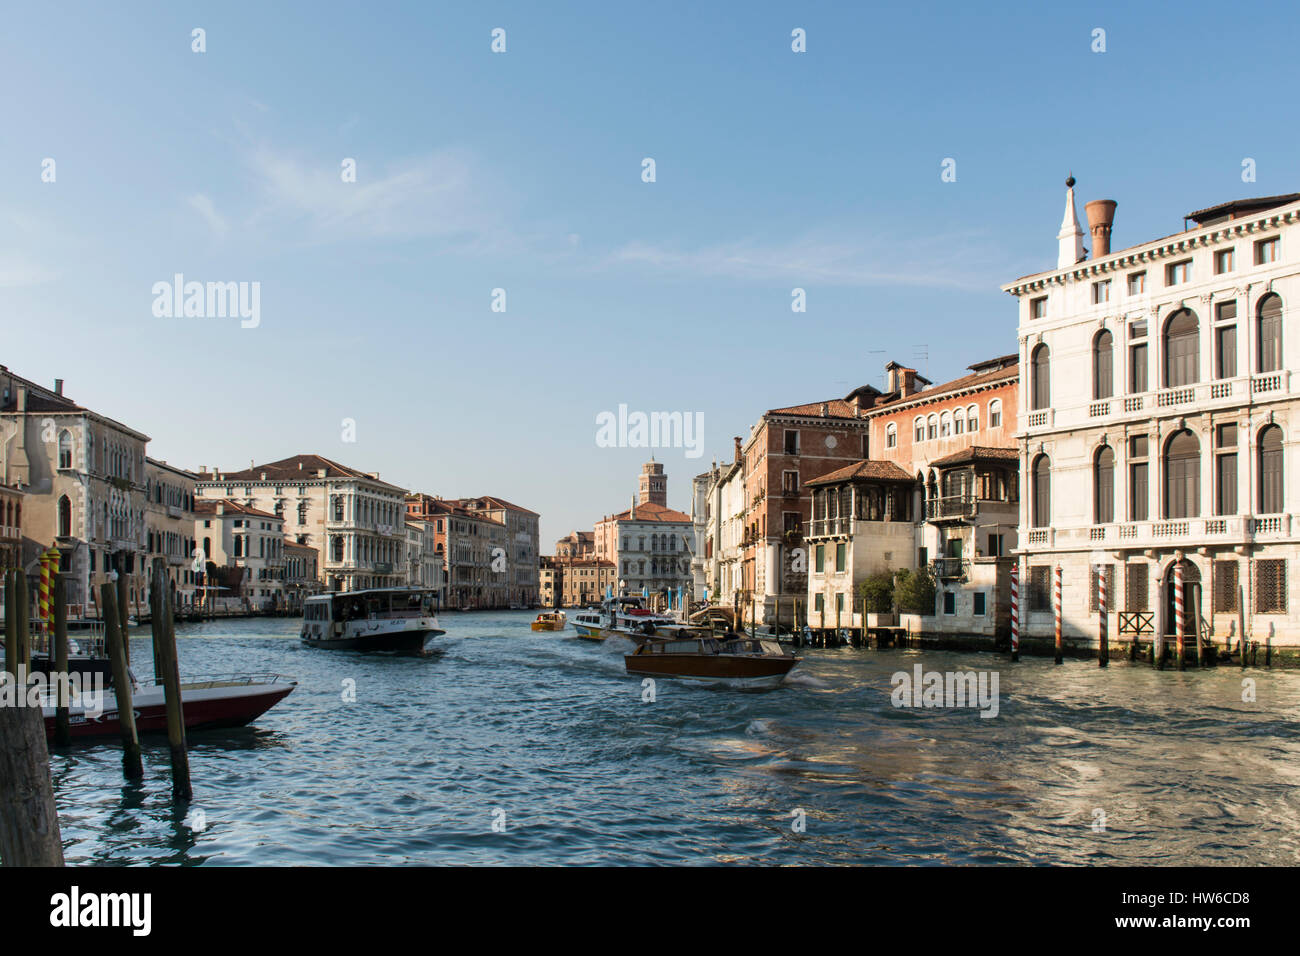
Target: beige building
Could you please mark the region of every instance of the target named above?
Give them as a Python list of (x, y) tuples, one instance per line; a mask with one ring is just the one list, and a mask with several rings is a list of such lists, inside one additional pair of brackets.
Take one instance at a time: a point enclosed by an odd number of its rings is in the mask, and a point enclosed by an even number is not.
[(1220, 648), (1239, 639), (1242, 621), (1248, 638), (1293, 652), (1300, 644), (1300, 492), (1300, 374), (1300, 336), (1287, 329), (1292, 304), (1300, 300), (1300, 194), (1231, 201), (1187, 214), (1185, 231), (1111, 250), (1115, 203), (1103, 200), (1086, 204), (1093, 253), (1086, 255), (1070, 179), (1056, 267), (1015, 280), (1002, 288), (1017, 298), (1021, 373), (1021, 545), (1017, 554), (1026, 602), (1025, 640), (1049, 642), (1053, 631), (1052, 582), (1054, 568), (1062, 568), (1064, 638), (1073, 645), (1095, 646), (1099, 628), (1098, 581), (1107, 580), (1109, 637), (1149, 645), (1157, 633), (1171, 645), (1178, 629), (1176, 583), (1182, 580), (1183, 631), (1192, 646), (1198, 628)]
[(8, 485), (0, 484), (0, 570), (16, 569), (21, 566), (23, 538), (23, 493), (18, 489)]
[(313, 547), (286, 540), (284, 545), (285, 559), (284, 589), (287, 606), (291, 609), (300, 609), (304, 597), (320, 592), (322, 588), (319, 576), (319, 554)]
[(282, 517), (286, 537), (296, 543), (312, 546), (318, 552), (325, 588), (331, 591), (400, 586), (406, 582), (406, 533), (404, 507), (405, 491), (380, 479), (377, 473), (364, 473), (318, 455), (301, 455), (235, 472), (200, 472), (198, 484), (199, 497), (211, 500), (224, 498)]
[(61, 567), (67, 574), (69, 613), (74, 617), (86, 612), (97, 613), (99, 594), (91, 592), (115, 569), (128, 576), (129, 599), (134, 607), (147, 602), (145, 557), (147, 544), (145, 451), (149, 436), (76, 403), (65, 396), (61, 379), (50, 389), (20, 377), (0, 365), (0, 483), (24, 490), (23, 517), (25, 540), (22, 562), (29, 572), (35, 568), (39, 554), (53, 545), (62, 553)]
[(275, 514), (250, 507), (229, 499), (201, 499), (195, 502), (195, 532), (198, 536), (202, 552), (211, 570), (211, 581), (226, 589), (217, 596), (239, 598), (256, 610), (285, 607), (285, 545), (282, 519)]
[(197, 475), (146, 456), (145, 469), (146, 563), (151, 566), (154, 559), (161, 559), (178, 605), (194, 601), (197, 573), (193, 567), (196, 550), (194, 505)]

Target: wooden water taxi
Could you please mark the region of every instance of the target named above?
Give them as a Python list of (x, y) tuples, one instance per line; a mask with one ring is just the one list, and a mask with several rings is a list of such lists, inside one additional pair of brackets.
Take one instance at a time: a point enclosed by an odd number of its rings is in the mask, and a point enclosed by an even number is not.
[(552, 612), (544, 612), (538, 615), (531, 625), (532, 631), (563, 631), (567, 625), (567, 619), (564, 611), (554, 611)]
[(698, 631), (684, 629), (661, 640), (649, 640), (638, 646), (633, 653), (624, 656), (628, 675), (676, 678), (728, 683), (749, 687), (767, 687), (779, 685), (800, 660), (774, 640), (739, 637), (716, 637)]
[(429, 639), (446, 633), (438, 625), (433, 609), (435, 591), (418, 588), (387, 588), (322, 594), (305, 598), (300, 638), (304, 644), (315, 647), (418, 655), (424, 652)]

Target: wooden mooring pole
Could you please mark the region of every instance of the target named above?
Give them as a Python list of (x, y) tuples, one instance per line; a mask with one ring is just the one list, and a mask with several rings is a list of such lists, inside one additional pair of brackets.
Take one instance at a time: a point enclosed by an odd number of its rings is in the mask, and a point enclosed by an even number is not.
[(1245, 669), (1247, 665), (1247, 646), (1245, 626), (1244, 607), (1244, 587), (1239, 584), (1238, 591), (1238, 626), (1239, 648), (1241, 659), (1241, 668)]
[(116, 597), (114, 583), (106, 582), (100, 586), (106, 649), (111, 663), (113, 682), (113, 690), (120, 728), (123, 747), (123, 771), (127, 780), (140, 780), (143, 776), (141, 753), (135, 721), (131, 677), (126, 661), (124, 642), (116, 607)]
[(1019, 600), (1018, 577), (1018, 562), (1012, 565), (1010, 572), (1011, 620), (1011, 662), (1019, 662)]
[(63, 747), (71, 744), (69, 704), (68, 671), (68, 646), (66, 584), (65, 576), (60, 573), (55, 578), (53, 584), (53, 631), (50, 658), (53, 664), (51, 678), (55, 683), (57, 697), (55, 741), (56, 745)]
[(62, 866), (64, 862), (57, 811), (54, 799), (44, 721), (41, 708), (24, 706), (0, 707), (0, 810), (0, 863), (8, 867), (43, 867)]
[(154, 618), (152, 624), (155, 660), (161, 668), (164, 686), (172, 777), (173, 800), (189, 801), (193, 798), (188, 759), (174, 626), (172, 601), (163, 569), (158, 565), (153, 575), (155, 608), (162, 613)]
[(1098, 572), (1099, 634), (1098, 667), (1107, 667), (1109, 659), (1108, 624), (1108, 604), (1107, 577), (1104, 566), (1098, 565)]
[(1062, 567), (1058, 564), (1054, 569), (1054, 580), (1053, 587), (1054, 597), (1053, 602), (1054, 612), (1055, 664), (1059, 665), (1063, 663), (1062, 577)]
[(25, 573), (20, 568), (16, 574), (15, 602), (18, 642), (17, 664), (22, 667), (24, 673), (30, 673), (31, 655), (30, 612), (30, 594)]
[(126, 663), (129, 668), (131, 659), (130, 648), (129, 611), (128, 600), (129, 596), (127, 575), (119, 569), (116, 582), (116, 592), (119, 624), (123, 642)]
[(18, 609), (14, 589), (14, 571), (4, 571), (4, 669), (18, 678)]

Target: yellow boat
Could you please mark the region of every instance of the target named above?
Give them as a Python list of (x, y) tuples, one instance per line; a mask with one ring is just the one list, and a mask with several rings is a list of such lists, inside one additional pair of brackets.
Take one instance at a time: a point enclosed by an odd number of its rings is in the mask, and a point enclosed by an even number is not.
[(563, 631), (567, 624), (567, 618), (563, 611), (540, 613), (531, 625), (532, 631)]

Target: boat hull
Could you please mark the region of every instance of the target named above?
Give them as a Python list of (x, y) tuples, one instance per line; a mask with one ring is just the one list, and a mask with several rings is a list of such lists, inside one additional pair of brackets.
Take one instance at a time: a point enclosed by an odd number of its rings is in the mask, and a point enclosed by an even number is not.
[(651, 655), (632, 654), (624, 656), (628, 675), (733, 683), (748, 686), (777, 686), (785, 677), (799, 662), (798, 658), (730, 656), (726, 655), (660, 654)]
[(429, 640), (446, 632), (439, 629), (416, 630), (354, 634), (337, 637), (318, 638), (313, 636), (304, 636), (301, 641), (307, 646), (327, 649), (414, 655), (423, 654)]
[[(209, 682), (182, 684), (182, 704), (187, 731), (240, 727), (249, 724), (291, 693), (297, 685), (291, 681), (272, 681), (263, 683), (235, 683)], [(75, 706), (70, 709), (70, 736), (75, 739), (121, 735), (116, 695), (108, 690), (102, 713), (95, 715)], [(137, 734), (167, 733), (166, 707), (162, 688), (155, 686), (143, 689), (132, 700)], [(54, 737), (56, 725), (55, 707), (47, 706), (42, 708), (48, 738)]]

